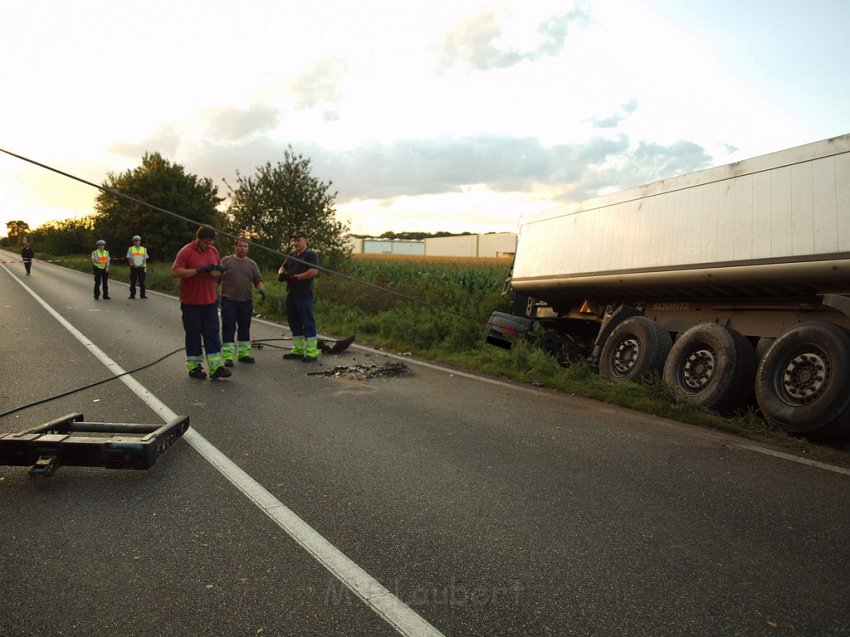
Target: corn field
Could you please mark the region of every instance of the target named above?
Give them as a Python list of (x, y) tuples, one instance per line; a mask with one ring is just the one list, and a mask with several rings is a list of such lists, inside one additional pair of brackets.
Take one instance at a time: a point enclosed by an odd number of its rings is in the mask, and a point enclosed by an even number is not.
[(340, 333), (356, 333), (379, 344), (414, 351), (441, 349), (456, 351), (478, 347), (483, 341), (483, 331), (491, 311), (507, 309), (507, 301), (501, 293), (510, 268), (510, 260), (418, 257), (399, 257), (395, 255), (359, 255), (346, 263), (339, 277), (323, 272), (316, 285), (316, 311), (321, 329), (333, 329)]
[[(394, 255), (359, 255), (344, 263), (338, 272), (322, 272), (315, 282), (315, 312), (320, 333), (341, 336), (356, 335), (359, 341), (421, 354), (445, 352), (456, 353), (479, 348), (483, 343), (487, 319), (493, 311), (508, 311), (508, 302), (502, 291), (510, 269), (511, 260), (434, 257), (406, 257)], [(285, 285), (277, 282), (277, 272), (263, 272), (269, 299), (254, 308), (268, 318), (285, 322)], [(147, 285), (149, 289), (177, 295), (179, 281), (170, 276), (170, 263), (156, 263), (148, 267)], [(128, 269), (119, 263), (111, 268), (110, 279), (128, 281)], [(91, 266), (84, 258), (69, 260), (65, 265), (87, 272), (91, 272)]]

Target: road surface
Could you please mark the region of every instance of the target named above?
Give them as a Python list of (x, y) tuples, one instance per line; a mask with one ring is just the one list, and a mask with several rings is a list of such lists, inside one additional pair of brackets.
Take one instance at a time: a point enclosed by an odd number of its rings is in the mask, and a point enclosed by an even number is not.
[[(29, 478), (24, 467), (0, 467), (0, 635), (850, 635), (850, 470), (786, 455), (741, 439), (573, 397), (462, 373), (404, 358), (411, 376), (366, 380), (306, 374), (340, 365), (379, 365), (396, 359), (362, 347), (321, 359), (318, 368), (282, 360), (278, 348), (255, 350), (256, 365), (237, 364), (232, 379), (216, 381), (190, 379), (181, 352), (130, 375), (0, 418), (0, 432), (21, 430), (75, 411), (90, 421), (160, 423), (175, 415), (189, 415), (192, 429), (147, 472), (64, 467), (50, 478)], [(112, 282), (112, 301), (93, 301), (89, 275), (38, 262), (28, 278), (20, 264), (0, 264), (0, 411), (27, 405), (142, 366), (183, 347), (179, 305), (174, 298), (151, 292), (149, 300), (127, 300), (127, 285)], [(258, 320), (252, 334), (257, 339), (284, 338), (284, 327)]]

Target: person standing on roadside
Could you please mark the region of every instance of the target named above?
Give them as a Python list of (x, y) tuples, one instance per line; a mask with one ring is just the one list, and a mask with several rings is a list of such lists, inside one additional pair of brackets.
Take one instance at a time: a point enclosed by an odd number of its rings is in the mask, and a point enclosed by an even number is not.
[(264, 284), (260, 270), (255, 261), (248, 257), (249, 245), (248, 241), (242, 238), (237, 238), (234, 244), (234, 254), (226, 256), (221, 260), (224, 270), (221, 281), (222, 354), (225, 366), (233, 366), (234, 352), (239, 362), (244, 363), (256, 362), (251, 353), (251, 342), (250, 329), (253, 312), (253, 302), (252, 291), (255, 286), (261, 296), (265, 298)]
[(140, 298), (146, 299), (146, 290), (145, 286), (146, 266), (149, 257), (146, 248), (141, 245), (141, 237), (135, 234), (132, 239), (133, 245), (128, 249), (126, 257), (128, 261), (130, 269), (130, 290), (129, 299), (135, 299), (137, 284), (138, 283), (140, 294)]
[(27, 276), (31, 275), (31, 268), (32, 262), (34, 258), (34, 250), (30, 245), (27, 239), (23, 239), (23, 247), (21, 251), (21, 257), (24, 264)]
[(104, 300), (110, 300), (108, 288), (109, 270), (111, 260), (109, 252), (105, 248), (106, 243), (102, 238), (96, 242), (96, 248), (91, 254), (91, 260), (93, 265), (94, 283), (94, 299), (99, 301), (100, 295), (101, 284), (102, 286)]
[(193, 378), (207, 378), (202, 365), (204, 350), (209, 370), (209, 378), (214, 379), (227, 378), (232, 374), (225, 366), (222, 358), (216, 295), (218, 282), (224, 269), (217, 250), (214, 246), (215, 232), (210, 226), (199, 226), (195, 240), (181, 248), (172, 265), (171, 276), (180, 279), (180, 290), (179, 294), (185, 337), (188, 375)]
[(308, 237), (303, 231), (297, 230), (291, 237), (294, 247), (278, 271), (280, 282), (287, 281), (287, 292), (285, 307), (288, 322), (292, 335), (293, 346), (289, 353), (283, 355), (283, 359), (299, 359), (304, 363), (316, 362), (318, 355), (318, 344), (316, 324), (313, 312), (313, 280), (318, 274), (318, 256), (314, 250), (308, 248)]

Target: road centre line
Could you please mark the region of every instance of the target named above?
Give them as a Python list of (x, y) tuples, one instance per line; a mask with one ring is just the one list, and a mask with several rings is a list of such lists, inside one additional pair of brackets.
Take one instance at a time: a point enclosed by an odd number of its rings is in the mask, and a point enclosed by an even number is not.
[[(194, 449), (305, 550), (400, 634), (412, 637), (439, 637), (441, 633), (311, 527), (190, 426), (183, 437)], [(120, 380), (167, 423), (179, 416), (175, 413), (121, 367), (21, 280), (4, 266), (0, 265), (57, 321), (115, 375), (124, 374)]]

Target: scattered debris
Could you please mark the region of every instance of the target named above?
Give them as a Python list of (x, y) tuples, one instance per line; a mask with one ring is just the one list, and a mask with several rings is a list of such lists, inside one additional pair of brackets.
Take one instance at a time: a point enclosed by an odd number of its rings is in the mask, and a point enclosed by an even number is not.
[(341, 365), (319, 372), (312, 372), (308, 375), (320, 375), (328, 377), (339, 378), (343, 377), (355, 380), (367, 380), (375, 378), (389, 378), (412, 375), (414, 373), (402, 362), (388, 362), (381, 365)]

